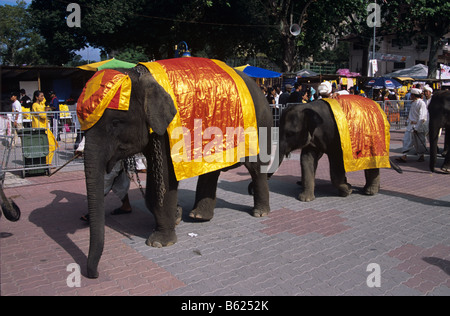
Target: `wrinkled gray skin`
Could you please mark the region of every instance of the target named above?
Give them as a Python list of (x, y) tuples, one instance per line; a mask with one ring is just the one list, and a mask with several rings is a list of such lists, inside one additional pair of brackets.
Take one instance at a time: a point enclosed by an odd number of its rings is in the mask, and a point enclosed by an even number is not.
[(450, 91), (445, 91), (443, 92), (438, 92), (433, 95), (432, 100), (428, 108), (429, 114), (429, 129), (430, 151), (430, 170), (434, 173), (437, 160), (437, 152), (439, 132), (442, 127), (446, 129), (445, 145), (444, 147), (447, 152), (441, 169), (445, 172), (450, 172), (450, 153), (449, 149), (450, 145)]
[[(352, 193), (352, 187), (347, 182), (346, 174), (343, 161), (343, 155), (339, 133), (334, 116), (329, 105), (325, 101), (319, 100), (310, 103), (290, 107), (283, 111), (280, 121), (280, 135), (279, 144), (280, 166), (284, 157), (295, 150), (302, 149), (301, 156), (301, 167), (303, 192), (301, 192), (298, 198), (302, 201), (309, 202), (315, 199), (314, 191), (315, 187), (315, 176), (319, 159), (325, 154), (329, 157), (331, 181), (338, 190), (340, 196), (346, 197)], [(365, 170), (366, 182), (364, 189), (364, 193), (368, 195), (373, 195), (378, 193), (380, 186), (379, 169)]]
[[(88, 259), (88, 278), (98, 278), (98, 264), (103, 251), (105, 218), (104, 201), (104, 174), (111, 171), (117, 161), (141, 152), (146, 156), (148, 164), (147, 187), (145, 200), (147, 206), (154, 216), (156, 224), (155, 230), (147, 240), (147, 245), (155, 247), (165, 247), (173, 244), (178, 240), (175, 231), (176, 222), (180, 220), (181, 215), (177, 210), (177, 193), (178, 183), (175, 176), (170, 154), (169, 140), (166, 130), (176, 113), (172, 99), (148, 72), (145, 67), (139, 66), (132, 69), (118, 70), (129, 75), (132, 81), (132, 89), (129, 111), (106, 110), (99, 122), (86, 132), (85, 159), (85, 170), (90, 221), (90, 243)], [(216, 189), (220, 170), (200, 177), (198, 181), (194, 210), (189, 215), (195, 219), (208, 220), (212, 219), (216, 200)], [(267, 215), (270, 211), (267, 175), (260, 172), (261, 163), (258, 157), (258, 162), (244, 162), (252, 177), (255, 187), (253, 216), (258, 217)], [(272, 127), (272, 119), (267, 101), (254, 81), (239, 71), (239, 74), (246, 82), (254, 101), (258, 127)], [(149, 128), (155, 132), (150, 136)]]

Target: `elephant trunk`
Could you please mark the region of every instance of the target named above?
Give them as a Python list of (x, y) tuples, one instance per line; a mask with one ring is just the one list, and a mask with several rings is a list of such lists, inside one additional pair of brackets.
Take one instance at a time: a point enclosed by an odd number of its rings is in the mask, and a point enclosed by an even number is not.
[(431, 172), (435, 172), (435, 167), (437, 159), (438, 143), (439, 133), (441, 126), (440, 122), (437, 121), (440, 119), (434, 118), (430, 118), (429, 127), (430, 152), (430, 168)]
[(87, 276), (90, 278), (98, 278), (98, 266), (103, 250), (104, 245), (105, 223), (104, 198), (104, 185), (105, 163), (99, 156), (98, 148), (96, 149), (94, 144), (90, 144), (88, 141), (88, 137), (86, 137), (85, 164), (85, 172), (89, 214), (90, 230), (90, 242), (87, 267)]

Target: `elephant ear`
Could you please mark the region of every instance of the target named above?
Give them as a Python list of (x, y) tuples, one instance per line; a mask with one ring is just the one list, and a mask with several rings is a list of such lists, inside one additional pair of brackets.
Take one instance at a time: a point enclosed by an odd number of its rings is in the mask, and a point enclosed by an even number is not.
[(313, 135), (314, 131), (318, 126), (319, 125), (323, 123), (323, 120), (317, 112), (311, 109), (306, 109), (304, 110), (306, 125), (307, 129), (311, 136)]
[(174, 118), (177, 112), (171, 97), (157, 81), (153, 77), (151, 74), (148, 73), (141, 76), (139, 80), (140, 89), (143, 94), (145, 114), (147, 123), (153, 131), (159, 135), (164, 135), (169, 125)]

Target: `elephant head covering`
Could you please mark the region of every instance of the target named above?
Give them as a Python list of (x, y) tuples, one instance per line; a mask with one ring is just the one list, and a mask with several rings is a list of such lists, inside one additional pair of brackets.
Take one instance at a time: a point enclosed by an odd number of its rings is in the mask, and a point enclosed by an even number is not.
[(118, 71), (110, 69), (106, 69), (96, 73), (87, 83), (77, 102), (77, 114), (83, 131), (88, 130), (98, 122), (107, 108), (118, 110), (128, 111), (131, 94), (131, 80), (129, 76)]

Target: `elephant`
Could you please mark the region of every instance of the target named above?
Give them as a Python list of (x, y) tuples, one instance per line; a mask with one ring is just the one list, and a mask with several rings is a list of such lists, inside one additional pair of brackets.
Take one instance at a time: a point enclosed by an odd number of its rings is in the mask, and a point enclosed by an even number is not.
[[(329, 160), (331, 180), (333, 185), (337, 188), (340, 196), (344, 197), (349, 196), (352, 192), (352, 186), (347, 182), (345, 166), (343, 160), (343, 150), (341, 144), (341, 140), (335, 117), (329, 104), (323, 100), (318, 100), (305, 104), (293, 105), (285, 109), (282, 114), (280, 121), (279, 142), (279, 167), (283, 161), (292, 151), (301, 149), (301, 162), (302, 184), (303, 190), (299, 195), (298, 199), (304, 202), (310, 202), (315, 200), (315, 176), (319, 161), (324, 154), (328, 155)], [(365, 169), (366, 184), (363, 191), (367, 195), (374, 195), (378, 193), (380, 188), (380, 173), (379, 168)], [(401, 169), (398, 170), (400, 174)]]
[[(147, 159), (148, 165), (145, 199), (146, 205), (155, 217), (155, 228), (146, 241), (146, 245), (159, 248), (172, 245), (177, 242), (175, 228), (181, 217), (177, 202), (178, 181), (174, 172), (167, 129), (177, 112), (173, 99), (157, 81), (147, 68), (140, 64), (132, 69), (115, 69), (130, 77), (132, 85), (128, 111), (120, 111), (107, 108), (96, 124), (85, 131), (85, 149), (84, 153), (86, 182), (90, 225), (90, 241), (87, 270), (88, 278), (98, 278), (98, 266), (104, 247), (104, 238), (105, 212), (104, 208), (103, 183), (105, 172), (109, 173), (115, 164), (120, 160), (142, 152)], [(221, 170), (199, 176), (197, 186), (194, 208), (189, 216), (197, 220), (211, 220), (215, 208), (217, 183)], [(266, 164), (258, 156), (257, 159), (246, 159), (227, 169), (234, 168), (244, 164), (250, 174), (255, 185), (253, 216), (260, 217), (268, 215), (270, 211), (267, 174), (261, 172), (261, 167)], [(258, 128), (272, 128), (272, 118), (268, 104), (255, 81), (241, 72), (235, 71), (245, 83), (253, 100)], [(264, 140), (268, 149), (271, 145), (271, 140)]]
[(429, 129), (430, 151), (430, 168), (431, 172), (435, 172), (435, 169), (437, 157), (437, 147), (440, 129), (444, 127), (446, 131), (445, 140), (444, 152), (446, 152), (444, 162), (441, 169), (446, 173), (450, 173), (450, 153), (449, 149), (450, 145), (450, 91), (442, 91), (434, 94), (428, 108), (429, 114)]

